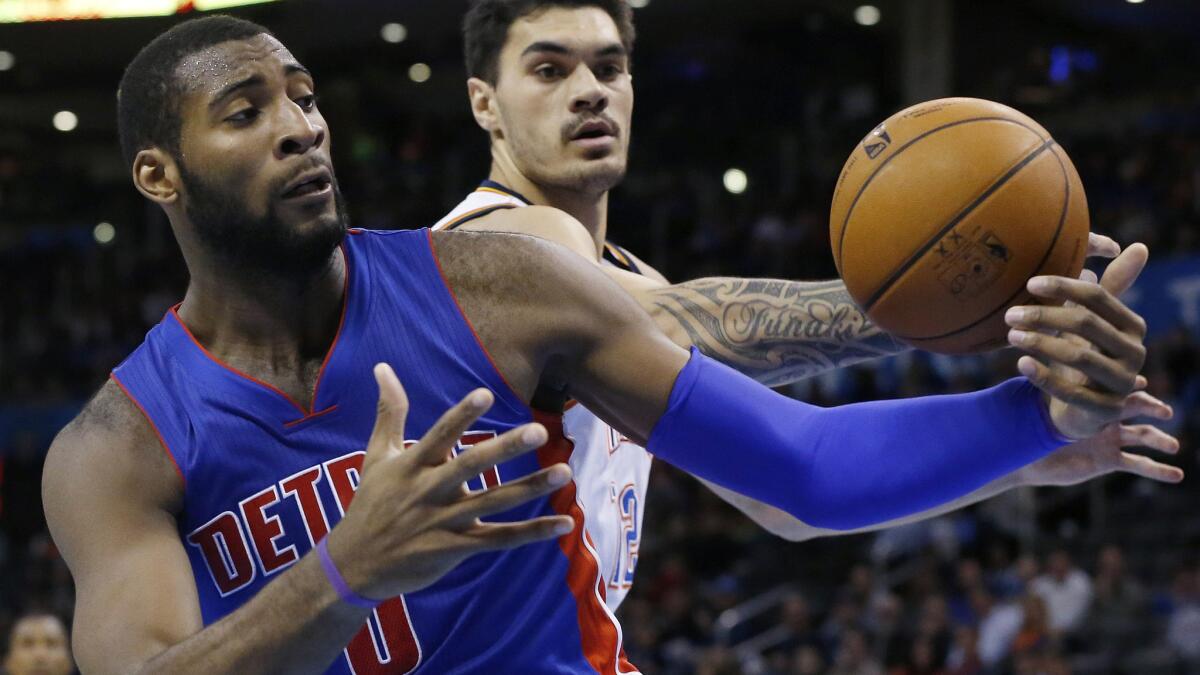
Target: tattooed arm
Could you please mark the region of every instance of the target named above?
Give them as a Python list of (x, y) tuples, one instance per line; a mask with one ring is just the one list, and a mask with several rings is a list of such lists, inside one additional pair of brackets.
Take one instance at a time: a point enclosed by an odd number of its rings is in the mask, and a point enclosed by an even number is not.
[(671, 286), (644, 289), (640, 294), (642, 303), (663, 330), (678, 344), (695, 345), (704, 353), (770, 386), (778, 386), (836, 368), (901, 352), (911, 348), (874, 326), (851, 298), (841, 280), (814, 282), (720, 278), (705, 278)]

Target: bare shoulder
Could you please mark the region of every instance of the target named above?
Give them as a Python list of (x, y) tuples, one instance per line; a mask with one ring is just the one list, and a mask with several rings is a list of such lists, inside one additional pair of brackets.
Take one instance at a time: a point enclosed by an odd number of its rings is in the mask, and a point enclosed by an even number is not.
[(43, 497), (48, 518), (60, 521), (60, 506), (80, 504), (81, 498), (97, 492), (112, 491), (175, 512), (181, 506), (183, 490), (182, 480), (147, 419), (115, 382), (108, 380), (77, 417), (59, 432), (48, 452), (43, 473)]
[(479, 291), (489, 293), (499, 302), (516, 303), (528, 298), (552, 300), (556, 297), (569, 295), (573, 279), (594, 271), (594, 265), (588, 265), (561, 244), (539, 236), (505, 231), (454, 230), (432, 233), (433, 244), (439, 263), (456, 293)]
[(584, 225), (568, 213), (552, 207), (535, 205), (526, 207), (499, 209), (487, 215), (464, 224), (459, 231), (481, 231), (502, 232), (531, 235), (555, 242), (594, 262), (598, 262), (595, 243)]
[(520, 395), (531, 397), (547, 364), (557, 358), (568, 358), (585, 345), (600, 340), (616, 319), (629, 316), (629, 304), (635, 314), (641, 314), (631, 298), (594, 264), (589, 263), (562, 246), (539, 237), (518, 234), (454, 230), (433, 233), (434, 248), (447, 282), (465, 315), (503, 375)]

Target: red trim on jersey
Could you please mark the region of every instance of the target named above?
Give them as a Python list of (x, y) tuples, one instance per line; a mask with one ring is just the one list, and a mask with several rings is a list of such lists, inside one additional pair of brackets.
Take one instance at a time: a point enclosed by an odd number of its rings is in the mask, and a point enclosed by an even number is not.
[(475, 339), (481, 350), (501, 380), (519, 402), (525, 400), (511, 384), (497, 365), (492, 356), (485, 346), (478, 333), (463, 309), (454, 290), (450, 284), (442, 266), (432, 236), (433, 231), (427, 229), (426, 233), (431, 253), (444, 285), (454, 301), (456, 307)]
[(335, 404), (320, 411), (314, 412), (292, 421), (282, 424), (286, 428), (291, 428), (302, 423), (318, 417), (320, 417), (337, 409), (339, 405)]
[(186, 491), (186, 479), (178, 464), (165, 439), (148, 413), (142, 405), (128, 390), (125, 386), (118, 378), (115, 373), (110, 373), (110, 377), (121, 390), (124, 394), (139, 410), (148, 422), (154, 431), (161, 445), (172, 464), (175, 468)]
[(349, 300), (348, 293), (350, 270), (349, 259), (345, 252), (344, 248), (340, 248), (345, 264), (346, 271), (343, 288), (343, 298), (338, 327), (333, 340), (326, 353), (313, 388), (312, 397), (310, 408), (306, 408), (279, 388), (252, 376), (226, 363), (207, 350), (177, 313), (180, 303), (170, 308), (169, 313), (174, 317), (190, 340), (213, 362), (234, 374), (276, 393), (293, 406), (301, 413), (302, 417), (284, 424), (290, 426), (330, 412), (336, 405), (319, 411), (313, 410), (311, 406), (315, 406), (318, 388), (327, 365), (335, 349), (343, 329)]
[[(352, 272), (348, 256), (343, 246), (338, 246), (343, 258), (345, 270), (343, 284), (342, 306), (337, 329), (333, 340), (327, 351), (313, 386), (311, 401), (311, 409), (306, 417), (313, 417), (331, 411), (335, 405), (320, 412), (315, 411), (318, 389), (323, 377), (326, 368), (335, 350), (343, 331), (349, 300), (349, 283)], [(303, 420), (297, 420), (291, 424), (297, 423)]]
[[(574, 479), (549, 497), (549, 501), (556, 514), (572, 516), (576, 527), (569, 533), (559, 538), (558, 543), (568, 561), (567, 584), (575, 599), (583, 654), (590, 665), (603, 675), (613, 675), (637, 671), (636, 667), (629, 663), (623, 648), (619, 627), (607, 608), (605, 601), (605, 583), (597, 561), (588, 546), (592, 542), (585, 528), (583, 511), (577, 502), (577, 488)], [(561, 415), (534, 411), (534, 420), (546, 426), (550, 439), (547, 444), (537, 450), (538, 463), (544, 468), (560, 463), (568, 463), (575, 444), (564, 436)]]

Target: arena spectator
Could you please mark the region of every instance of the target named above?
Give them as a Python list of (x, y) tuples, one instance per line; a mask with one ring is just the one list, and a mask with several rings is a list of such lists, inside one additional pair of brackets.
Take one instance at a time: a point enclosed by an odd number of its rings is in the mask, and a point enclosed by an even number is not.
[(1023, 612), (1020, 606), (1011, 602), (999, 603), (987, 590), (979, 589), (972, 594), (972, 603), (975, 614), (979, 617), (978, 634), (978, 655), (984, 666), (990, 669), (999, 665), (1009, 656), (1013, 642), (1020, 630), (1023, 622)]
[(867, 638), (863, 631), (855, 628), (844, 632), (836, 653), (832, 668), (828, 671), (828, 675), (883, 675), (884, 671), (880, 663), (869, 653)]
[(946, 659), (946, 672), (950, 675), (977, 675), (983, 671), (983, 665), (978, 652), (978, 633), (973, 627), (962, 625), (955, 629), (954, 643)]
[(42, 613), (30, 613), (19, 618), (14, 624), (9, 638), (8, 649), (4, 662), (4, 675), (67, 675), (75, 671), (69, 648), (69, 640), (64, 622), (55, 615)]
[(1148, 595), (1144, 586), (1127, 571), (1123, 551), (1119, 546), (1111, 544), (1102, 548), (1097, 558), (1096, 572), (1093, 582), (1094, 595), (1087, 617), (1085, 634), (1089, 645), (1100, 651), (1121, 653), (1137, 646), (1145, 632)]
[(1049, 628), (1056, 633), (1071, 634), (1080, 628), (1085, 618), (1093, 596), (1092, 582), (1086, 573), (1075, 566), (1069, 552), (1060, 548), (1050, 554), (1047, 562), (1046, 573), (1034, 579), (1029, 586), (1030, 591), (1045, 601), (1049, 619)]

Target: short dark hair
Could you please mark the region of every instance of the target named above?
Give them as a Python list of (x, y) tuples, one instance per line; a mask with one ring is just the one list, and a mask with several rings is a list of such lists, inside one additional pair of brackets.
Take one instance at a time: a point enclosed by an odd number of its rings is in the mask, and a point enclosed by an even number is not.
[(469, 9), (463, 21), (464, 53), (468, 76), (482, 79), (494, 85), (498, 78), (498, 66), (499, 56), (512, 24), (524, 17), (539, 11), (553, 7), (597, 7), (609, 14), (616, 24), (623, 46), (628, 54), (632, 54), (635, 36), (632, 12), (627, 0), (475, 0)]
[(255, 23), (227, 15), (214, 15), (182, 22), (156, 37), (139, 52), (126, 68), (118, 88), (118, 126), (121, 149), (127, 165), (131, 165), (138, 152), (157, 145), (178, 156), (181, 128), (180, 101), (186, 90), (176, 73), (180, 63), (189, 56), (214, 45), (229, 41), (249, 39), (261, 34), (272, 35), (268, 29)]

